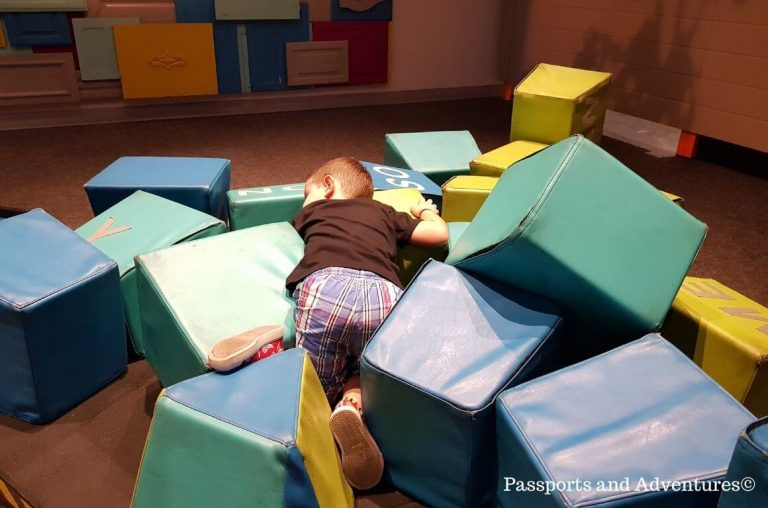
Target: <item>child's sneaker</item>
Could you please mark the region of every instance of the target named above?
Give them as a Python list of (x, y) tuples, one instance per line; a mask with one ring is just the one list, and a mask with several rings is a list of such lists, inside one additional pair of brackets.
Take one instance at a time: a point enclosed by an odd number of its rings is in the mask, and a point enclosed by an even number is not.
[(271, 325), (269, 326), (262, 326), (217, 342), (211, 349), (208, 356), (208, 364), (212, 369), (222, 372), (230, 371), (244, 364), (264, 358), (283, 350), (282, 341), (284, 330), (283, 326)]
[(383, 474), (384, 464), (382, 455), (378, 447), (363, 421), (361, 408), (352, 400), (344, 398), (335, 408), (330, 419), (330, 427), (341, 453), (342, 469), (349, 484), (359, 490), (366, 490), (372, 488), (378, 484)]

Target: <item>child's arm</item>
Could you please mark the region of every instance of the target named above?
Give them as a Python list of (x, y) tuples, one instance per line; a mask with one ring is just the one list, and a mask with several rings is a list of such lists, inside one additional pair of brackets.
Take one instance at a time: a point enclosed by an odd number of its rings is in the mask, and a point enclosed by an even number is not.
[(422, 200), (418, 203), (411, 206), (411, 211), (414, 216), (418, 217), (421, 221), (414, 230), (410, 239), (410, 243), (417, 246), (426, 247), (445, 246), (448, 242), (448, 230), (447, 225), (444, 220), (440, 217), (437, 207), (431, 200)]

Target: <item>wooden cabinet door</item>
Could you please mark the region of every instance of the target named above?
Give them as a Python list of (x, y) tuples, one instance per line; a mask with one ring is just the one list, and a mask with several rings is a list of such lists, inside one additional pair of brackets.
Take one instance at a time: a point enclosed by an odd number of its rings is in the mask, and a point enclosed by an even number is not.
[(388, 22), (378, 21), (350, 22), (337, 22), (316, 22), (312, 24), (313, 41), (348, 41), (349, 85), (383, 83), (387, 82), (388, 72)]
[(88, 0), (88, 8), (89, 16), (94, 17), (138, 17), (142, 23), (172, 23), (176, 21), (175, 6), (173, 0)]
[(46, 11), (56, 12), (71, 11), (85, 11), (87, 8), (86, 0), (0, 0), (0, 12)]
[(85, 81), (98, 80), (116, 80), (120, 78), (116, 55), (113, 33), (113, 26), (121, 24), (139, 24), (139, 18), (83, 18), (73, 20), (74, 33), (80, 65), (81, 79)]
[(216, 19), (221, 20), (279, 20), (298, 19), (300, 16), (300, 9), (299, 0), (215, 0)]
[(326, 42), (312, 41), (313, 42), (286, 43), (287, 81), (288, 86), (315, 85), (341, 83), (346, 83), (348, 79), (347, 41), (330, 41)]
[(218, 92), (212, 24), (165, 24), (116, 25), (113, 27), (124, 98), (129, 99), (170, 97), (204, 95), (214, 95)]
[(12, 46), (27, 46), (31, 47), (44, 46), (71, 45), (72, 41), (69, 18), (63, 13), (44, 13), (9, 13), (4, 16), (9, 42)]
[(251, 90), (274, 90), (286, 88), (287, 82), (285, 52), (285, 44), (289, 42), (301, 42), (309, 40), (309, 30), (308, 13), (306, 4), (301, 4), (301, 18), (296, 21), (275, 21), (253, 22), (247, 23), (248, 50), (249, 69)]
[(75, 102), (80, 100), (78, 83), (73, 60), (71, 53), (59, 53), (55, 54), (20, 54), (0, 56), (0, 106), (66, 102)]

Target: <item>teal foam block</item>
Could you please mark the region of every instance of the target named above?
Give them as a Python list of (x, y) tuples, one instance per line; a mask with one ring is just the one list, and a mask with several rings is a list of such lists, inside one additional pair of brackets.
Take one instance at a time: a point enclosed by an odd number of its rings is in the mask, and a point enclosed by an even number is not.
[(439, 186), (454, 176), (469, 174), (470, 170), (469, 166), (471, 161), (482, 154), (469, 131), (437, 131), (435, 132), (423, 132), (386, 134), (385, 141), (384, 164), (400, 168), (412, 169), (423, 173)]
[(569, 325), (574, 331), (568, 345), (573, 360), (582, 359), (658, 330), (676, 294), (704, 239), (707, 226), (666, 198), (653, 187), (595, 144), (581, 136), (574, 136), (517, 163), (514, 171), (505, 172), (477, 215), (452, 247), (446, 262), (467, 271), (532, 291), (566, 304), (569, 310)]
[(211, 347), (220, 340), (265, 325), (284, 325), (285, 341), (287, 348), (293, 345), (295, 333), (295, 305), (285, 286), (285, 280), (303, 256), (304, 242), (289, 223), (275, 223), (183, 243), (136, 257), (138, 291), (146, 358), (165, 387), (208, 371), (207, 358)]
[(144, 350), (137, 290), (134, 256), (167, 247), (181, 242), (194, 240), (227, 232), (226, 223), (211, 216), (164, 198), (142, 191), (137, 191), (77, 229), (77, 233), (118, 263), (125, 316), (133, 348), (136, 353), (143, 356)]

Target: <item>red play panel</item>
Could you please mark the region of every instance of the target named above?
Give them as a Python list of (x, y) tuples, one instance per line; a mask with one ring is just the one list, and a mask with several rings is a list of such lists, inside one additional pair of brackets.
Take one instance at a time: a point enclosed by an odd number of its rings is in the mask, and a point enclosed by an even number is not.
[(349, 85), (380, 83), (386, 83), (388, 76), (388, 22), (382, 21), (362, 21), (358, 22), (344, 21), (332, 22), (312, 22), (312, 29), (313, 41), (348, 41)]

